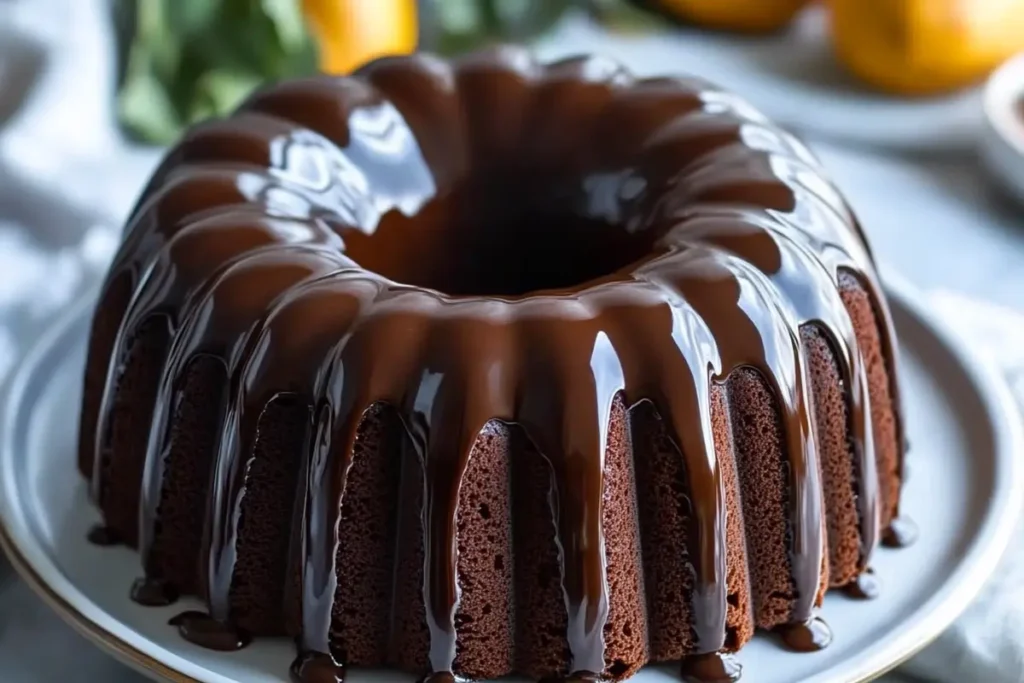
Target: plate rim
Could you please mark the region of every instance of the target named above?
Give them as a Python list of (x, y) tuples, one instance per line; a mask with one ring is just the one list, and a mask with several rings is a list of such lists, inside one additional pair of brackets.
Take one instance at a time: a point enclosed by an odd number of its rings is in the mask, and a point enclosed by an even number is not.
[[(949, 323), (923, 303), (924, 293), (898, 275), (882, 267), (881, 271), (890, 303), (910, 316), (952, 355), (976, 391), (994, 439), (995, 488), (976, 531), (980, 531), (958, 570), (945, 580), (944, 587), (915, 611), (915, 626), (874, 657), (885, 660), (866, 671), (859, 671), (843, 683), (867, 683), (898, 667), (936, 640), (971, 604), (1003, 557), (1022, 511), (1024, 468), (1013, 454), (1024, 447), (1024, 421), (1007, 384), (991, 361), (973, 351)], [(211, 683), (211, 678), (195, 678), (125, 640), (86, 614), (82, 606), (89, 605), (106, 612), (61, 574), (55, 563), (42, 561), (42, 567), (25, 554), (21, 537), (9, 527), (18, 504), (0, 495), (0, 546), (18, 575), (68, 626), (123, 664), (152, 679), (172, 683)], [(55, 344), (95, 301), (95, 288), (72, 304), (41, 334), (3, 389), (0, 399), (0, 490), (8, 474), (6, 465), (15, 449), (14, 434), (21, 402), (31, 379)], [(48, 581), (43, 575), (45, 569), (59, 578)]]

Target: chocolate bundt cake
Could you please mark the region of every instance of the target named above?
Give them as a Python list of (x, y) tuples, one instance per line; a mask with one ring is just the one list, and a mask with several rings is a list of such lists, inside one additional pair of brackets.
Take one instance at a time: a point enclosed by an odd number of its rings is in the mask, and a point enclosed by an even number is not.
[(829, 633), (814, 613), (826, 590), (865, 577), (877, 538), (897, 517), (903, 457), (892, 326), (867, 246), (849, 209), (804, 146), (731, 94), (691, 78), (638, 79), (613, 62), (585, 57), (541, 66), (520, 49), (502, 48), (450, 62), (424, 55), (375, 60), (349, 78), (319, 77), (274, 85), (255, 94), (229, 119), (200, 124), (170, 151), (139, 200), (95, 311), (85, 378), (79, 461), (106, 524), (94, 538), (138, 548), (144, 574), (132, 591), (138, 602), (166, 604), (180, 594), (199, 596), (208, 607), (173, 619), (184, 636), (207, 647), (237, 649), (252, 636), (291, 636), (300, 649), (291, 674), (299, 681), (340, 680), (346, 666), (393, 667), (444, 681), (493, 678), (514, 672), (538, 679), (623, 679), (649, 662), (680, 660), (687, 679), (736, 676), (734, 653), (759, 629), (774, 629), (793, 648), (821, 646)]

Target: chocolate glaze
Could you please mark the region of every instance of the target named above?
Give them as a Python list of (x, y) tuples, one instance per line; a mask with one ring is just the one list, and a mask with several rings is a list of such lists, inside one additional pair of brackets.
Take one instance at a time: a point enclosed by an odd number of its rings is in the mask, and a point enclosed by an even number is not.
[[(187, 613), (175, 621), (187, 639), (215, 649), (237, 649), (247, 639), (232, 629), (229, 595), (237, 556), (239, 509), (258, 416), (270, 400), (285, 393), (316, 408), (310, 449), (302, 461), (300, 658), (292, 674), (313, 682), (329, 653), (337, 522), (358, 425), (368, 407), (382, 401), (398, 409), (425, 472), (423, 592), (430, 640), (429, 667), (440, 677), (453, 671), (459, 598), (455, 525), (460, 484), (475, 437), (491, 418), (521, 425), (550, 465), (572, 672), (603, 672), (608, 593), (601, 517), (603, 464), (611, 402), (622, 391), (630, 404), (652, 401), (683, 455), (692, 486), (695, 655), (718, 653), (726, 644), (725, 491), (710, 429), (710, 386), (740, 367), (753, 367), (768, 381), (780, 404), (789, 479), (792, 580), (798, 600), (783, 638), (798, 645), (822, 643), (823, 624), (812, 616), (823, 561), (822, 505), (809, 383), (799, 329), (804, 323), (820, 327), (836, 351), (848, 403), (857, 477), (863, 563), (876, 544), (880, 512), (865, 365), (837, 285), (841, 272), (853, 273), (880, 313), (886, 357), (895, 362), (892, 326), (860, 228), (805, 148), (733, 96), (688, 79), (636, 79), (614, 63), (585, 57), (541, 67), (519, 50), (502, 49), (450, 65), (428, 56), (379, 60), (347, 79), (318, 78), (284, 84), (257, 93), (230, 120), (197, 126), (168, 156), (137, 205), (106, 287), (127, 280), (134, 294), (114, 344), (95, 430), (93, 493), (99, 497), (103, 455), (109, 448), (113, 399), (132, 339), (154, 317), (167, 323), (173, 339), (159, 387), (142, 486), (139, 547), (149, 567), (173, 415), (186, 368), (200, 355), (220, 361), (230, 378), (203, 539), (209, 614)], [(478, 110), (464, 104), (473, 83), (489, 83), (487, 93), (524, 93), (521, 99)], [(525, 103), (529, 94), (543, 92), (567, 111)], [(722, 662), (717, 656), (688, 663), (688, 671)]]
[(540, 683), (592, 683), (603, 680), (601, 676), (588, 672), (575, 672), (566, 676), (558, 676), (541, 679)]
[(909, 546), (916, 542), (919, 533), (919, 529), (914, 521), (905, 515), (902, 515), (892, 520), (885, 530), (882, 539), (882, 543), (887, 547), (896, 548), (900, 548)]
[(334, 658), (331, 654), (315, 652), (300, 653), (291, 665), (290, 672), (292, 680), (296, 683), (343, 683), (345, 676), (345, 667)]
[(444, 671), (442, 672), (435, 672), (427, 674), (419, 679), (419, 683), (465, 683), (466, 679), (456, 676), (450, 672)]
[(234, 651), (246, 647), (251, 641), (251, 637), (246, 632), (235, 627), (228, 623), (216, 620), (206, 613), (198, 611), (186, 611), (168, 620), (169, 625), (178, 627), (179, 633), (188, 641), (205, 648), (220, 651)]
[(848, 596), (857, 599), (875, 599), (881, 594), (881, 584), (878, 578), (871, 569), (861, 574), (850, 583), (843, 587), (843, 592)]
[(681, 678), (684, 683), (734, 683), (740, 679), (743, 668), (734, 656), (723, 653), (708, 653), (687, 658), (683, 662), (681, 668)]
[(813, 616), (803, 622), (791, 623), (776, 627), (775, 632), (779, 637), (785, 647), (791, 650), (801, 652), (813, 652), (823, 649), (829, 645), (832, 639), (832, 634), (827, 624), (819, 616)]
[(167, 606), (177, 601), (179, 594), (176, 588), (166, 582), (150, 577), (144, 577), (135, 580), (132, 586), (130, 596), (133, 601), (143, 606)]
[(122, 545), (124, 542), (118, 533), (108, 526), (97, 524), (91, 528), (87, 536), (87, 540), (94, 545), (105, 547), (110, 546)]

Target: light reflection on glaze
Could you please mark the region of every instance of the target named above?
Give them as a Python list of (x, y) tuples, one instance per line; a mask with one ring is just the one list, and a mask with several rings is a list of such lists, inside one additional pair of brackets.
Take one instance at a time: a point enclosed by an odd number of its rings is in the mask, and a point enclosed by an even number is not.
[[(725, 490), (711, 429), (711, 386), (742, 366), (760, 370), (779, 401), (792, 498), (794, 624), (811, 620), (825, 549), (809, 375), (799, 330), (806, 322), (820, 326), (835, 349), (847, 397), (858, 475), (863, 567), (877, 542), (879, 507), (865, 364), (837, 285), (841, 269), (855, 273), (884, 317), (883, 338), (892, 360), (891, 328), (869, 255), (847, 209), (805, 149), (738, 98), (686, 79), (635, 80), (611, 61), (581, 59), (540, 68), (517, 50), (501, 50), (456, 68), (430, 57), (382, 60), (351, 79), (321, 78), (284, 84), (255, 95), (232, 120), (199, 125), (169, 155), (136, 208), (107, 286), (127, 276), (133, 293), (112, 349), (90, 350), (110, 357), (98, 420), (82, 432), (91, 436), (94, 496), (100, 497), (101, 464), (110, 442), (113, 397), (133, 338), (154, 315), (164, 317), (173, 339), (161, 376), (142, 485), (139, 544), (148, 571), (172, 420), (190, 362), (203, 355), (217, 359), (229, 378), (206, 515), (203, 588), (213, 620), (231, 622), (230, 590), (237, 558), (238, 522), (259, 414), (272, 398), (287, 393), (314, 408), (309, 453), (301, 460), (302, 513), (299, 534), (303, 653), (329, 655), (339, 516), (359, 422), (375, 402), (397, 407), (423, 469), (424, 600), (433, 672), (452, 672), (456, 651), (455, 619), (460, 599), (456, 529), (459, 487), (477, 434), (492, 418), (521, 425), (551, 467), (553, 536), (558, 548), (572, 673), (601, 675), (606, 667), (603, 632), (609, 611), (601, 506), (610, 409), (616, 394), (654, 404), (686, 462), (696, 534), (690, 557), (697, 582), (692, 598), (697, 655), (721, 651), (726, 640)], [(581, 120), (567, 122), (539, 105), (488, 109), (519, 142), (506, 151), (535, 164), (513, 179), (546, 194), (523, 196), (616, 224), (647, 255), (585, 285), (520, 295), (454, 296), (406, 285), (360, 268), (353, 260), (370, 246), (392, 275), (412, 272), (402, 245), (418, 230), (446, 228), (470, 162), (484, 152), (475, 127), (495, 125), (460, 104), (459, 79), (483, 70), (495, 98), (519, 88), (562, 105)]]

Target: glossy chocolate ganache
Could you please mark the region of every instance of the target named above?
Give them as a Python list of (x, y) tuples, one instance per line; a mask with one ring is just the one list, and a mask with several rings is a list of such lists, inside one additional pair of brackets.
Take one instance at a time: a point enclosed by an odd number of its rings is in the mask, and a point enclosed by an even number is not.
[[(193, 642), (219, 649), (243, 647), (253, 635), (291, 635), (301, 651), (291, 674), (303, 682), (342, 680), (346, 665), (395, 665), (440, 681), (515, 673), (566, 680), (621, 679), (650, 660), (681, 659), (686, 680), (734, 680), (740, 669), (729, 657), (758, 627), (777, 627), (784, 641), (804, 650), (827, 643), (827, 628), (814, 613), (827, 586), (857, 580), (898, 507), (901, 441), (892, 328), (868, 249), (849, 210), (806, 149), (736, 97), (690, 78), (638, 79), (611, 61), (581, 57), (544, 66), (508, 47), (449, 63), (429, 56), (381, 59), (347, 78), (322, 77), (279, 84), (255, 93), (231, 118), (198, 125), (169, 153), (132, 214), (94, 321), (86, 381), (80, 462), (109, 528), (97, 540), (123, 539), (140, 550), (146, 577), (134, 589), (148, 603), (167, 603), (179, 593), (203, 596), (207, 608), (171, 620)], [(762, 504), (781, 520), (771, 534), (759, 534)], [(381, 547), (361, 565), (351, 553)], [(367, 476), (391, 494), (371, 496)], [(359, 534), (352, 525), (362, 517), (376, 519)]]

